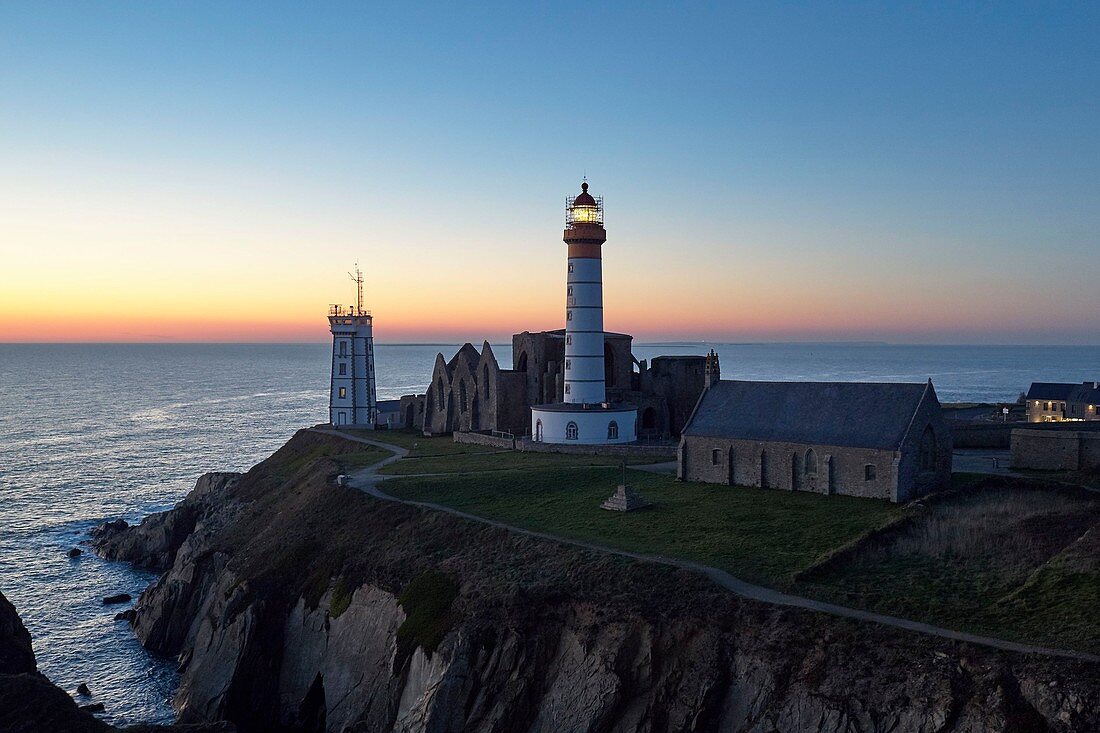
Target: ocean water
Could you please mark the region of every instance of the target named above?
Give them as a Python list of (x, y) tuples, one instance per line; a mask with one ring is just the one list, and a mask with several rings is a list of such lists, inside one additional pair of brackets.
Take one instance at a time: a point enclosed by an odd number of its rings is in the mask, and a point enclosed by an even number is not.
[[(103, 606), (101, 597), (124, 591), (136, 597), (152, 578), (121, 563), (109, 563), (87, 554), (71, 561), (65, 554), (98, 522), (120, 516), (134, 523), (147, 513), (170, 507), (192, 487), (198, 475), (208, 470), (244, 470), (271, 453), (301, 427), (326, 421), (329, 348), (325, 345), (0, 345), (0, 589), (18, 608), (33, 637), (40, 670), (70, 693), (83, 681), (106, 707), (105, 719), (116, 724), (171, 721), (169, 699), (177, 680), (174, 660), (155, 658), (140, 647), (124, 622), (113, 622), (114, 613), (128, 606)], [(1100, 348), (909, 346), (870, 344), (672, 344), (636, 346), (636, 358), (648, 359), (661, 354), (703, 354), (713, 346), (721, 353), (723, 377), (745, 379), (919, 381), (932, 377), (942, 401), (1012, 400), (1033, 381), (1081, 381), (1100, 378)], [(377, 345), (375, 354), (381, 400), (425, 390), (437, 351), (452, 355), (458, 345)], [(510, 345), (493, 347), (503, 366), (511, 363)]]

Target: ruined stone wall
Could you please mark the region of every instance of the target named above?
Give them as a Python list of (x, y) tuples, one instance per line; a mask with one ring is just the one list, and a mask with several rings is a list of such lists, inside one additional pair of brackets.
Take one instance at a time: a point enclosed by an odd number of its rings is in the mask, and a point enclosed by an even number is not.
[(644, 393), (662, 398), (667, 405), (664, 426), (665, 431), (674, 437), (679, 437), (696, 404), (704, 386), (705, 358), (700, 356), (661, 356), (653, 359), (649, 366), (639, 374), (639, 389)]
[[(762, 442), (691, 436), (685, 436), (680, 443), (680, 475), (684, 480), (772, 488), (895, 500), (897, 480), (897, 464), (901, 454), (895, 451), (780, 442)], [(808, 452), (813, 449), (812, 463), (816, 461), (816, 472), (806, 472)], [(761, 481), (761, 452), (766, 454), (766, 481)], [(873, 466), (873, 478), (867, 478), (866, 466)], [(731, 451), (733, 456), (731, 481)]]
[(405, 429), (423, 429), (424, 423), (426, 395), (422, 394), (418, 395), (405, 395), (400, 398), (400, 403), (401, 419), (400, 426)]

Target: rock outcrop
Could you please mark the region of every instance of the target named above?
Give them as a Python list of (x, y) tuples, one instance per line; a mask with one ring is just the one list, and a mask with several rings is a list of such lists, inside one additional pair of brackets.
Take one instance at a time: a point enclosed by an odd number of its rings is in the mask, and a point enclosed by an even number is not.
[(218, 510), (224, 509), (228, 490), (239, 478), (241, 474), (228, 472), (213, 472), (201, 475), (192, 491), (171, 510), (146, 516), (139, 525), (131, 527), (122, 519), (104, 523), (92, 530), (91, 544), (96, 553), (107, 559), (128, 561), (140, 568), (161, 572), (171, 567), (176, 553), (185, 540), (195, 532), (198, 525)]
[[(183, 680), (174, 701), (182, 722), (234, 721), (244, 731), (594, 731), (847, 731), (937, 733), (952, 731), (1090, 731), (1100, 729), (1100, 664), (1010, 653), (740, 599), (685, 571), (607, 556), (369, 497), (335, 484), (340, 452), (355, 447), (337, 438), (302, 432), (276, 454), (238, 480), (227, 482), (216, 506), (208, 502), (200, 520), (159, 518), (161, 526), (194, 527), (186, 539), (166, 543), (158, 530), (127, 541), (125, 554), (137, 558), (172, 558), (171, 566), (139, 599), (133, 628), (148, 649), (179, 656)], [(192, 512), (192, 496), (174, 511)]]

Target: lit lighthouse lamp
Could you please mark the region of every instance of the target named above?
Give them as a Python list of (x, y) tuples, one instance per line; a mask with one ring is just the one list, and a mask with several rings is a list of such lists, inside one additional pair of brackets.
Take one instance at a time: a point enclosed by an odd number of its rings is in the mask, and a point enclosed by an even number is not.
[(603, 201), (589, 194), (587, 181), (578, 196), (567, 199), (564, 240), (567, 245), (567, 274), (564, 364), (564, 391), (562, 403), (532, 407), (532, 437), (537, 442), (592, 444), (627, 443), (636, 440), (637, 407), (627, 404), (609, 404), (606, 400), (602, 282), (602, 245), (607, 240), (603, 222)]

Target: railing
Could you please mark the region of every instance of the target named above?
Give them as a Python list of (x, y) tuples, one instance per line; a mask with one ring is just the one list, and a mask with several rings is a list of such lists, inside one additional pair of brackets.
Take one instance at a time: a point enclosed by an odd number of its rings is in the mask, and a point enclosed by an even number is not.
[(573, 197), (566, 197), (566, 224), (569, 229), (580, 224), (597, 224), (602, 226), (604, 222), (604, 216), (603, 197), (594, 197), (596, 206), (584, 205), (575, 206)]
[(370, 316), (372, 312), (368, 309), (358, 309), (354, 306), (349, 306), (330, 304), (327, 314), (331, 317), (343, 317), (366, 316)]

